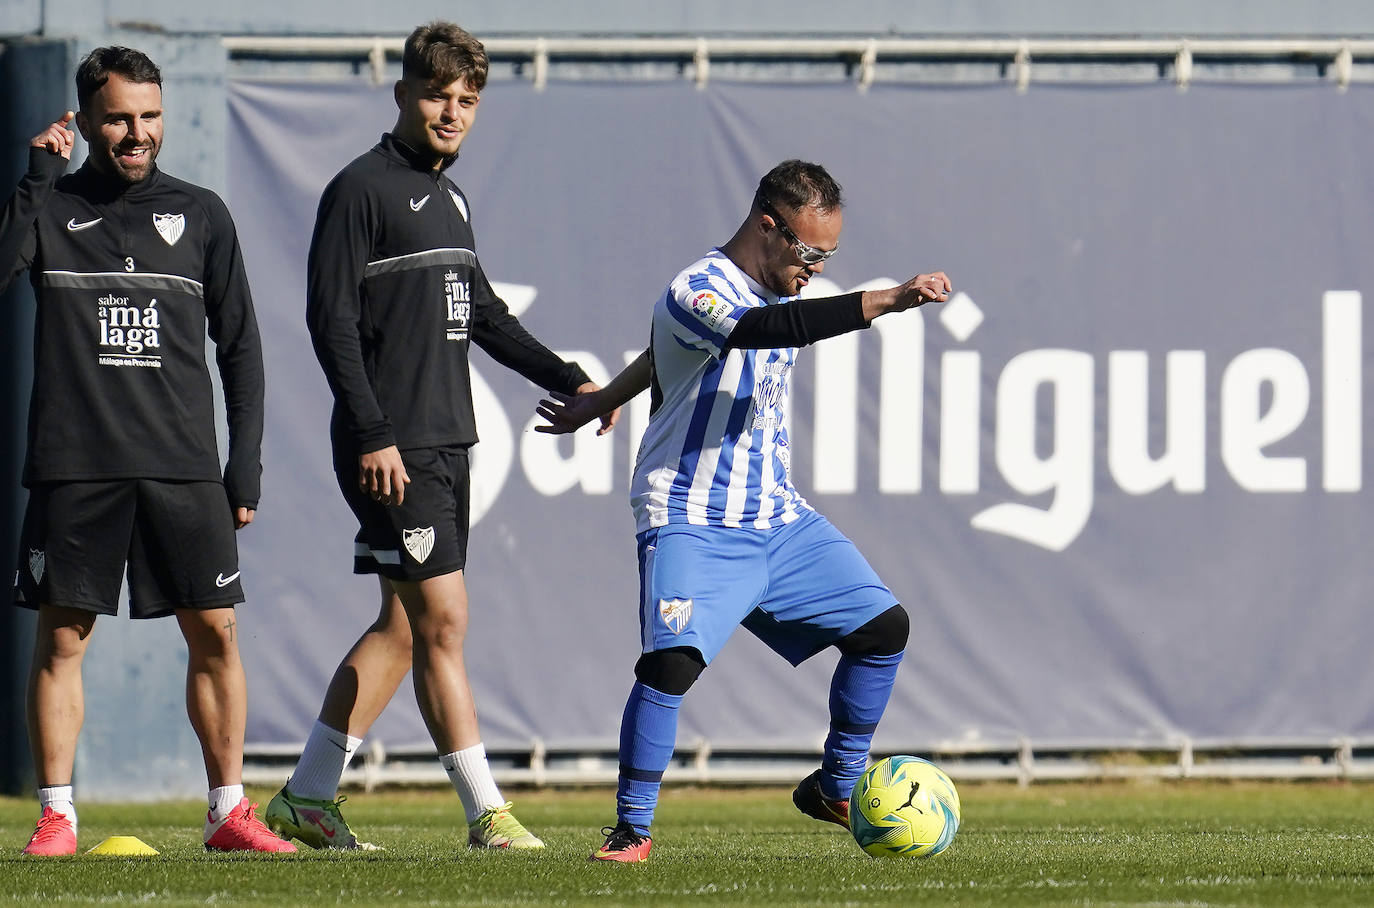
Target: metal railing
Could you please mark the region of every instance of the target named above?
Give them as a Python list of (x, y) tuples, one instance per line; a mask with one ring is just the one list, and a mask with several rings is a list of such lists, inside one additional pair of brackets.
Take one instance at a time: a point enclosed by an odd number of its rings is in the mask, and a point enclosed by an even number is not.
[[(1007, 67), (1009, 77), (1023, 92), (1032, 84), (1034, 61), (1150, 62), (1182, 89), (1191, 84), (1199, 62), (1283, 62), (1314, 65), (1342, 91), (1352, 83), (1356, 60), (1374, 61), (1374, 38), (1250, 39), (904, 38), (780, 39), (680, 37), (642, 38), (532, 38), (490, 38), (483, 41), (492, 60), (528, 65), (535, 89), (544, 89), (549, 79), (551, 61), (626, 61), (663, 60), (679, 62), (701, 88), (709, 84), (712, 61), (840, 61), (852, 69), (855, 86), (863, 92), (878, 79), (878, 62), (954, 63), (964, 61), (992, 61)], [(222, 43), (231, 59), (326, 59), (365, 62), (375, 83), (384, 82), (388, 62), (401, 58), (403, 37), (355, 37), (225, 36)]]
[[(1034, 742), (1028, 738), (987, 745), (913, 745), (903, 751), (935, 761), (957, 782), (1003, 782), (1096, 781), (1130, 779), (1195, 779), (1374, 780), (1374, 739), (1345, 738), (1286, 741), (1202, 740), (1181, 737), (1160, 742)], [(820, 749), (726, 748), (703, 740), (677, 749), (663, 781), (670, 784), (736, 785), (791, 785), (819, 764)], [(540, 787), (607, 786), (617, 782), (618, 760), (614, 745), (553, 747), (536, 738), (526, 748), (493, 748), (487, 753), (499, 784)], [(449, 781), (430, 747), (389, 748), (374, 740), (362, 749), (344, 777), (344, 784), (369, 790), (388, 785), (445, 785)], [(244, 781), (263, 786), (280, 785), (289, 774), (300, 751), (299, 746), (249, 747), (245, 754)]]

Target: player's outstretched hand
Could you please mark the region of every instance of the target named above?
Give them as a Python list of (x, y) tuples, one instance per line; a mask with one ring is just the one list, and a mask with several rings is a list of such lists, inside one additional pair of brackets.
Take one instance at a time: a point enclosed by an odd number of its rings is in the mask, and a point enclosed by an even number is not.
[(952, 288), (950, 280), (942, 270), (936, 272), (917, 275), (898, 288), (902, 304), (898, 306), (898, 311), (922, 305), (927, 302), (942, 302), (947, 300)]
[(919, 274), (902, 284), (888, 289), (864, 291), (862, 304), (865, 319), (870, 322), (875, 318), (887, 313), (901, 312), (931, 302), (942, 302), (947, 300), (952, 288), (950, 280), (942, 270), (936, 272)]
[(68, 127), (75, 115), (73, 111), (66, 111), (60, 119), (50, 125), (42, 132), (31, 140), (30, 146), (37, 148), (46, 148), (50, 153), (59, 155), (66, 159), (70, 160), (74, 142), (74, 134)]
[(536, 409), (536, 414), (546, 420), (548, 424), (536, 426), (534, 431), (547, 434), (572, 434), (592, 420), (600, 418), (601, 424), (596, 435), (603, 435), (612, 430), (619, 418), (620, 408), (615, 408), (606, 413), (597, 391), (601, 389), (592, 383), (581, 387), (589, 389), (572, 395), (551, 391), (549, 399), (541, 399)]

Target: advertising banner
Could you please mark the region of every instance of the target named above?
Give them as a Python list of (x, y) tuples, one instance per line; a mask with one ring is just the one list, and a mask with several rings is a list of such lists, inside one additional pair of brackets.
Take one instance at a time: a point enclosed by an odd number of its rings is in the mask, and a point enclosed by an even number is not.
[[(604, 382), (646, 347), (652, 305), (674, 274), (735, 231), (762, 173), (786, 157), (822, 162), (845, 188), (842, 246), (807, 293), (824, 296), (945, 269), (958, 295), (801, 351), (791, 394), (792, 476), (801, 493), (854, 541), (912, 615), (910, 646), (875, 747), (895, 749), (1032, 741), (1156, 743), (1181, 735), (1232, 742), (1374, 735), (1374, 625), (1366, 598), (1374, 572), (1366, 459), (1364, 294), (1374, 287), (1374, 180), (1362, 142), (1374, 132), (1374, 91), (1365, 86), (1119, 86), (949, 87), (839, 84), (661, 83), (493, 82), (483, 94), (475, 129), (449, 173), (468, 195), (482, 266), (530, 332)], [(377, 614), (377, 581), (351, 575), (353, 522), (329, 468), (328, 391), (304, 328), (305, 260), (320, 191), (340, 167), (372, 146), (396, 120), (390, 85), (236, 81), (231, 87), (230, 194), (266, 345), (269, 402), (262, 511), (240, 538), (248, 600), (240, 618), (250, 684), (249, 746), (304, 741), (336, 663)], [(637, 399), (611, 435), (557, 438), (532, 431), (540, 390), (475, 351), (473, 365), (480, 443), (475, 447), (467, 657), (487, 746), (613, 746), (638, 649), (637, 571), (627, 482), (649, 401)], [(794, 670), (741, 630), (695, 686), (682, 710), (679, 742), (769, 749), (818, 747), (826, 732), (830, 652)], [(428, 739), (407, 684), (372, 731), (389, 746), (423, 745)]]

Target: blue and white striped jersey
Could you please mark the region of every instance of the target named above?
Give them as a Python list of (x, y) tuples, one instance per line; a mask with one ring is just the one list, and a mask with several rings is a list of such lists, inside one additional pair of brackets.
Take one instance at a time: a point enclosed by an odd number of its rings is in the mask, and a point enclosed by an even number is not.
[(790, 449), (784, 421), (790, 373), (798, 349), (723, 349), (744, 310), (784, 302), (744, 273), (716, 248), (676, 276), (654, 307), (652, 323), (652, 352), (655, 377), (662, 395), (641, 442), (630, 491), (638, 531), (675, 523), (737, 527), (774, 528), (791, 522), (810, 507), (789, 481)]

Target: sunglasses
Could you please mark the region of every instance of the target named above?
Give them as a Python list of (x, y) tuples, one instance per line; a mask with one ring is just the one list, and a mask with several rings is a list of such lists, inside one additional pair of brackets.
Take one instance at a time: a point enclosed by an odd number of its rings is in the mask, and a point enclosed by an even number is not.
[(826, 261), (838, 251), (838, 246), (829, 250), (822, 250), (804, 243), (797, 236), (787, 225), (771, 201), (763, 197), (759, 197), (759, 208), (772, 218), (778, 230), (791, 245), (795, 254), (803, 264), (812, 265), (819, 264)]

